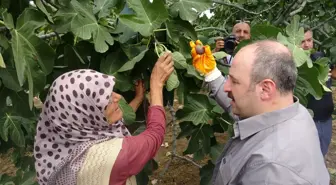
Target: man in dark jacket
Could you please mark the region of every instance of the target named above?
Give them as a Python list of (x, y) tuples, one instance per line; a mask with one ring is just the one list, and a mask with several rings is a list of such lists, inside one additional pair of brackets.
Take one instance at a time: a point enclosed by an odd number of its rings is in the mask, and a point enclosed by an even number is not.
[[(313, 118), (315, 122), (318, 132), (320, 141), (320, 145), (323, 156), (327, 155), (329, 145), (331, 141), (332, 135), (332, 114), (334, 109), (334, 105), (332, 96), (332, 92), (325, 92), (320, 100), (317, 100), (312, 96), (309, 98), (307, 108), (312, 110), (314, 114)], [(304, 39), (301, 44), (301, 47), (306, 50), (313, 49), (313, 32), (309, 29), (305, 29), (305, 34)], [(316, 52), (311, 55), (311, 60), (315, 61), (319, 58), (324, 57), (324, 54), (321, 52)], [(332, 79), (330, 77), (326, 84), (327, 88), (331, 88), (332, 83)], [(332, 66), (330, 66), (330, 70), (332, 70)]]

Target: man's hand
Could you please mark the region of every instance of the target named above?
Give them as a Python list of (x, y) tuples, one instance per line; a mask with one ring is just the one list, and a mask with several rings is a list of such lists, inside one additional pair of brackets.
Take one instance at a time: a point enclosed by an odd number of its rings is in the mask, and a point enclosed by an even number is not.
[(216, 46), (215, 50), (216, 52), (220, 51), (220, 49), (224, 48), (224, 40), (222, 39), (217, 39), (216, 42)]
[[(207, 46), (203, 46), (202, 42), (198, 40), (197, 40), (195, 44), (192, 40), (190, 43), (191, 50), (191, 54), (193, 59), (193, 65), (198, 72), (204, 75), (206, 75), (212, 71), (216, 68), (216, 62), (214, 57), (210, 49), (210, 46), (206, 45)], [(205, 52), (202, 54), (198, 54), (196, 51), (196, 45), (201, 45), (204, 49)]]

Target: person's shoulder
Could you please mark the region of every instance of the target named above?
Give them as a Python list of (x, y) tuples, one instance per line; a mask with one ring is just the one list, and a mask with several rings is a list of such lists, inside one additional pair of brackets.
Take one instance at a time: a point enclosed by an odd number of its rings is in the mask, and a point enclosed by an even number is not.
[(325, 56), (324, 52), (320, 51), (315, 51), (317, 52), (312, 53), (310, 56), (312, 60), (312, 61), (316, 61), (316, 60)]

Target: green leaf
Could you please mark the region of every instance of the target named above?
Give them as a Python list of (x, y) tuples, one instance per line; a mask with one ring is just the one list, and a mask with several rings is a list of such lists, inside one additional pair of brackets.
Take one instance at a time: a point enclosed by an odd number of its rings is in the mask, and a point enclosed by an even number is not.
[(9, 138), (19, 147), (24, 147), (25, 145), (25, 140), (23, 132), (21, 126), (20, 121), (22, 121), (20, 117), (14, 116), (13, 116), (6, 114), (4, 118), (1, 120), (1, 124), (3, 124), (2, 130), (3, 129), (7, 130), (5, 131), (3, 131), (2, 134), (7, 134), (7, 137), (3, 138), (4, 140)]
[(122, 68), (125, 63), (127, 63), (128, 59), (127, 55), (123, 52), (124, 51), (120, 49), (116, 51), (109, 54), (106, 58), (102, 60), (100, 67), (100, 70), (104, 73), (111, 75), (114, 75), (118, 70)]
[[(135, 57), (131, 58), (134, 53), (133, 52), (129, 58), (131, 59), (123, 65), (118, 71), (118, 72), (122, 72), (130, 70), (134, 68), (134, 65), (142, 59), (148, 50), (149, 49), (146, 49), (142, 51), (139, 53), (140, 52), (135, 53), (137, 54)], [(138, 51), (140, 51), (139, 49)]]
[(229, 54), (224, 53), (226, 52), (221, 51), (219, 52), (217, 52), (213, 53), (214, 58), (216, 59), (220, 59), (225, 57)]
[(180, 37), (181, 33), (183, 34), (190, 39), (195, 41), (196, 39), (197, 41), (197, 34), (194, 28), (191, 24), (190, 22), (179, 19), (168, 19), (170, 20), (166, 21), (167, 33), (170, 38), (176, 42), (178, 42)]
[(194, 131), (198, 130), (198, 127), (193, 124), (191, 123), (193, 122), (180, 122), (179, 125), (181, 129), (181, 132), (178, 134), (177, 139), (182, 139), (180, 138), (191, 136), (191, 135)]
[(187, 67), (187, 72), (186, 76), (189, 77), (195, 77), (200, 80), (202, 80), (205, 78), (201, 76), (196, 70), (193, 66), (193, 65), (188, 64)]
[(0, 54), (0, 68), (6, 68), (6, 66), (3, 59), (1, 52)]
[[(230, 117), (227, 113), (225, 114), (224, 114), (220, 116), (216, 116), (213, 122), (213, 124), (214, 128), (218, 128), (219, 133), (220, 132), (224, 132), (227, 131), (230, 124), (232, 124), (232, 118), (230, 118)], [(218, 124), (219, 128), (217, 126)], [(214, 130), (217, 131), (217, 129)]]
[(53, 66), (54, 52), (50, 46), (33, 34), (36, 29), (44, 24), (44, 19), (40, 19), (41, 14), (35, 10), (31, 9), (26, 9), (19, 17), (17, 21), (17, 25), (16, 29), (11, 29), (12, 41), (12, 47), (16, 70), (17, 68), (18, 80), (22, 86), (24, 81), (25, 68), (28, 67), (28, 62), (32, 62), (34, 63), (38, 62), (44, 72), (48, 74), (52, 71)]
[(174, 63), (174, 67), (178, 69), (186, 69), (187, 67), (187, 65), (185, 57), (179, 52), (173, 52), (172, 55)]
[(123, 44), (124, 43), (125, 43), (138, 34), (136, 33), (138, 32), (136, 32), (132, 29), (125, 25), (121, 22), (118, 22), (118, 23), (115, 30), (111, 33), (118, 34), (120, 35), (115, 39), (118, 41)]
[(180, 83), (178, 87), (177, 88), (176, 92), (178, 99), (179, 104), (182, 105), (184, 104), (185, 90), (185, 85), (183, 81), (180, 81)]
[(52, 17), (45, 7), (41, 0), (35, 0), (35, 3), (38, 8), (39, 9), (46, 15), (48, 20), (52, 23), (53, 23), (53, 21)]
[(299, 15), (295, 15), (292, 20), (290, 24), (286, 27), (286, 32), (289, 37), (288, 40), (293, 44), (297, 46), (301, 44), (301, 43), (304, 38), (304, 28), (299, 26), (300, 17)]
[(164, 21), (168, 18), (168, 13), (162, 0), (156, 0), (151, 3), (150, 1), (146, 0), (127, 0), (127, 3), (130, 8), (137, 14), (135, 15), (125, 15), (127, 14), (120, 15), (120, 21), (124, 24), (138, 32), (142, 35), (146, 37), (150, 36), (153, 32), (154, 30), (159, 28)]
[(38, 11), (33, 9), (28, 8), (18, 17), (16, 27), (15, 29), (11, 29), (12, 43), (12, 48), (18, 79), (20, 86), (22, 86), (27, 78), (28, 82), (29, 92), (29, 103), (32, 109), (33, 103), (32, 105), (34, 90), (33, 72), (39, 64), (39, 66), (45, 74), (49, 74), (53, 70), (55, 52), (49, 45), (39, 38), (34, 34), (35, 30), (45, 24), (45, 21), (42, 14)]
[(103, 53), (107, 51), (109, 47), (108, 45), (114, 45), (114, 40), (106, 28), (98, 24), (97, 20), (92, 13), (92, 6), (84, 2), (80, 3), (76, 0), (72, 0), (69, 6), (63, 8), (58, 11), (55, 16), (56, 20), (55, 22), (57, 26), (58, 30), (55, 31), (62, 32), (66, 32), (70, 30), (77, 36), (85, 40), (93, 39), (94, 46), (96, 51), (100, 53)]
[(179, 80), (177, 76), (176, 70), (174, 70), (172, 74), (169, 77), (166, 83), (166, 89), (169, 91), (171, 91), (179, 86)]
[(128, 91), (133, 89), (134, 85), (132, 82), (132, 78), (127, 74), (125, 73), (115, 73), (114, 76), (116, 79), (116, 83), (114, 88), (115, 88), (123, 92)]
[(317, 68), (316, 67), (308, 68), (308, 66), (307, 65), (303, 65), (298, 68), (298, 82), (297, 88), (301, 88), (304, 89), (312, 95), (317, 99), (319, 99), (322, 97), (323, 93), (323, 91), (320, 82), (317, 77), (319, 76), (319, 72)]
[(132, 134), (132, 136), (135, 136), (140, 134), (146, 130), (146, 125), (142, 125), (138, 127)]
[(330, 48), (330, 57), (332, 61), (332, 64), (336, 64), (336, 46), (334, 46)]
[(295, 63), (297, 67), (299, 67), (303, 65), (303, 64), (307, 62), (307, 64), (310, 68), (312, 66), (312, 62), (310, 58), (310, 52), (308, 51), (306, 51), (294, 44), (289, 41), (288, 38), (283, 35), (279, 31), (278, 37), (277, 35), (277, 40), (281, 43), (288, 47), (288, 48), (292, 53), (294, 60)]
[(320, 82), (322, 85), (326, 83), (325, 82), (329, 79), (328, 72), (329, 74), (329, 58), (325, 57), (321, 57), (323, 58), (319, 58), (316, 62), (315, 60), (314, 65), (319, 71), (319, 75), (318, 78)]
[(19, 179), (20, 185), (37, 185), (36, 178), (36, 173), (33, 169), (33, 171), (28, 171), (23, 174), (23, 177), (19, 175), (18, 177), (22, 177), (22, 180), (21, 178)]
[(16, 92), (21, 90), (21, 88), (17, 78), (16, 71), (13, 69), (5, 68), (7, 69), (0, 69), (0, 79), (2, 79), (3, 84), (8, 88)]
[(203, 123), (208, 124), (211, 119), (211, 112), (210, 112), (215, 106), (216, 105), (212, 104), (207, 96), (202, 94), (190, 94), (185, 98), (187, 99), (183, 109), (179, 110), (178, 110), (176, 115), (179, 120), (182, 121), (190, 121), (194, 123), (196, 125)]
[(216, 161), (217, 159), (223, 151), (224, 145), (222, 144), (217, 144), (211, 147), (211, 149), (210, 154), (211, 160), (213, 164), (216, 164)]
[(211, 110), (214, 112), (220, 114), (224, 113), (224, 110), (221, 106), (217, 105)]
[(251, 37), (254, 39), (262, 40), (265, 39), (269, 39), (273, 38), (276, 39), (279, 32), (282, 30), (272, 25), (260, 24), (258, 24), (251, 27)]
[(94, 0), (93, 14), (97, 14), (99, 11), (98, 18), (107, 17), (109, 14), (110, 16), (111, 9), (121, 1), (122, 0)]
[(14, 27), (14, 23), (12, 15), (6, 12), (3, 12), (2, 15), (5, 26), (9, 29), (13, 29)]
[(210, 0), (192, 0), (194, 1), (188, 0), (181, 0), (177, 2), (176, 2), (170, 7), (171, 11), (176, 12), (178, 12), (181, 18), (182, 19), (186, 21), (194, 21), (198, 16), (198, 14), (210, 8), (212, 4), (212, 1)]
[(208, 154), (209, 153), (211, 149), (210, 144), (211, 146), (211, 142), (210, 137), (213, 137), (213, 131), (209, 124), (204, 124), (200, 126), (198, 126), (198, 129), (194, 130), (190, 137), (187, 149), (183, 152), (183, 155), (190, 154), (192, 154), (196, 152), (201, 149), (204, 154)]
[(4, 48), (3, 49), (7, 50), (9, 47), (9, 41), (5, 35), (0, 35), (0, 46)]
[(201, 180), (200, 181), (200, 185), (210, 185), (212, 184), (211, 181), (213, 173), (213, 171), (215, 167), (213, 163), (212, 164), (210, 160), (209, 160), (207, 164), (200, 169), (200, 176)]
[(191, 55), (191, 49), (189, 44), (189, 40), (184, 37), (181, 36), (180, 35), (179, 40), (177, 47), (179, 48), (179, 52), (187, 59), (191, 59), (192, 58)]
[(136, 117), (135, 113), (132, 108), (126, 101), (124, 98), (121, 98), (119, 102), (119, 106), (123, 113), (123, 118), (125, 122), (126, 125), (132, 125), (130, 124), (134, 123)]

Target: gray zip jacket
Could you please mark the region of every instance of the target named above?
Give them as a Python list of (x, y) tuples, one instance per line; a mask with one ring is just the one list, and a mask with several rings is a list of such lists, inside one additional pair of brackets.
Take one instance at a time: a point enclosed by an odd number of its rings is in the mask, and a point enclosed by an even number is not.
[[(317, 130), (315, 125), (307, 109), (300, 104), (298, 99), (294, 97), (295, 103), (284, 109), (259, 115), (239, 121), (237, 117), (231, 114), (237, 121), (234, 125), (234, 130), (235, 136), (228, 141), (221, 155), (218, 157), (213, 174), (212, 181), (212, 185), (312, 185), (329, 185), (330, 177), (321, 152)], [(212, 75), (212, 79), (206, 79), (211, 89), (210, 96), (216, 100), (218, 104), (227, 111), (231, 113), (230, 99), (223, 89), (225, 78), (217, 73), (217, 76)]]

